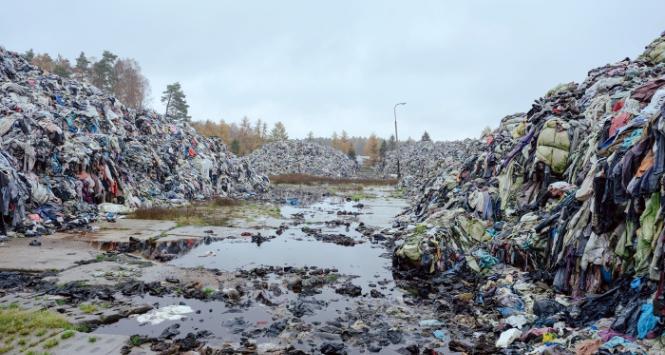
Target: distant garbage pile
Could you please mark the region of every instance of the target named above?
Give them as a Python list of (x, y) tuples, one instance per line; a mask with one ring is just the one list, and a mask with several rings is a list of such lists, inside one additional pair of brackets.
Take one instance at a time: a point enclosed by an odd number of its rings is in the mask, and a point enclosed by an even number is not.
[(247, 156), (247, 161), (257, 172), (270, 176), (289, 174), (302, 174), (327, 177), (346, 178), (357, 176), (358, 164), (342, 152), (334, 148), (316, 143), (296, 140), (290, 140), (267, 143)]
[[(400, 143), (400, 169), (402, 177), (400, 181), (400, 186), (406, 189), (410, 193), (415, 193), (421, 190), (426, 181), (435, 176), (439, 176), (438, 170), (442, 169), (446, 170), (462, 161), (468, 156), (468, 152), (479, 146), (480, 142), (476, 139), (466, 139), (461, 141), (439, 142), (424, 141), (412, 142), (404, 142)], [(385, 177), (395, 176), (397, 172), (397, 150), (392, 150), (387, 152), (385, 158), (378, 162), (374, 169), (376, 176)]]
[(85, 225), (97, 217), (98, 209), (111, 213), (159, 204), (177, 202), (214, 196), (243, 196), (267, 190), (268, 179), (254, 172), (247, 163), (231, 154), (220, 140), (201, 137), (187, 122), (177, 122), (150, 111), (135, 112), (91, 85), (44, 72), (15, 53), (0, 48), (0, 183), (2, 208), (0, 234), (6, 234), (10, 230), (32, 236)]
[(418, 202), (397, 220), (407, 228), (407, 235), (395, 251), (395, 264), (402, 269), (437, 275), (467, 268), (483, 275), (495, 275), (479, 285), (471, 301), (476, 307), (494, 305), (496, 311), (482, 320), (498, 328), (496, 346), (523, 353), (579, 353), (588, 354), (619, 351), (646, 353), (645, 349), (664, 351), (656, 342), (642, 340), (660, 338), (665, 328), (665, 230), (664, 226), (665, 202), (665, 37), (660, 36), (637, 60), (625, 60), (591, 70), (584, 82), (558, 85), (536, 101), (528, 112), (506, 116), (497, 129), (485, 136), (478, 151), (464, 150), (468, 157), (440, 170), (420, 188)]

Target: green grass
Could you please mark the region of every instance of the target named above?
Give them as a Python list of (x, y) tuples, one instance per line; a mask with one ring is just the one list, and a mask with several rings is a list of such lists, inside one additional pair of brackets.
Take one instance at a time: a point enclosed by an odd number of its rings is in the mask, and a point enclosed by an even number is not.
[(353, 194), (351, 197), (350, 197), (352, 201), (357, 202), (362, 201), (360, 200), (365, 200), (375, 198), (377, 197), (374, 195), (369, 194), (361, 192)]
[(327, 283), (332, 283), (336, 282), (339, 278), (340, 275), (335, 273), (327, 274), (325, 278)]
[(50, 349), (58, 345), (59, 343), (59, 341), (58, 340), (54, 338), (50, 338), (44, 342), (43, 347), (45, 349)]
[(61, 334), (61, 339), (64, 340), (65, 340), (74, 336), (75, 334), (76, 333), (72, 330), (67, 330)]
[(82, 312), (86, 314), (90, 314), (95, 313), (98, 309), (96, 305), (92, 304), (81, 304), (80, 303), (79, 308)]
[(425, 233), (427, 230), (427, 226), (423, 224), (418, 224), (415, 229), (414, 233), (417, 235), (421, 235)]
[(94, 343), (96, 342), (98, 338), (95, 336), (92, 336), (88, 337), (88, 342), (90, 343)]
[(208, 287), (207, 287), (202, 290), (206, 298), (210, 298), (211, 296), (215, 294), (216, 290), (212, 288)]
[(178, 227), (185, 226), (229, 226), (232, 219), (239, 218), (248, 218), (262, 216), (268, 216), (276, 218), (280, 218), (280, 212), (279, 208), (273, 205), (264, 203), (253, 203), (219, 198), (210, 201), (194, 203), (188, 206), (176, 207), (155, 207), (136, 210), (129, 218), (152, 220), (163, 220), (174, 221)]
[(4, 336), (12, 336), (17, 333), (23, 336), (34, 333), (37, 337), (46, 334), (49, 329), (69, 329), (73, 326), (63, 317), (56, 313), (45, 310), (31, 311), (33, 310), (24, 310), (17, 308), (9, 307), (0, 309), (0, 335)]
[(72, 328), (78, 332), (83, 333), (88, 333), (92, 331), (92, 330), (89, 325), (85, 324), (77, 324)]
[(143, 339), (138, 335), (132, 335), (130, 338), (130, 343), (134, 346), (139, 346), (143, 344)]

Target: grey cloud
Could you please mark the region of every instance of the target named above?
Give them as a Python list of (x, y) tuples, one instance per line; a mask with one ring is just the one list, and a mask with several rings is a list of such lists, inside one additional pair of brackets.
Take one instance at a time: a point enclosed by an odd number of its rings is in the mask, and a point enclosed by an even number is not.
[(0, 45), (19, 52), (32, 48), (39, 52), (60, 53), (73, 59), (81, 50), (98, 56), (104, 49), (138, 60), (151, 83), (155, 109), (162, 110), (158, 97), (167, 83), (181, 81), (188, 97), (194, 118), (235, 121), (246, 115), (271, 122), (284, 121), (292, 136), (303, 137), (311, 130), (320, 136), (345, 129), (352, 135), (378, 134), (387, 137), (392, 131), (392, 105), (401, 100), (409, 103), (400, 110), (401, 137), (418, 137), (426, 129), (436, 139), (453, 139), (478, 135), (484, 126), (493, 126), (506, 114), (527, 110), (533, 100), (558, 83), (583, 80), (588, 69), (640, 53), (644, 46), (662, 31), (663, 1), (464, 1), (345, 1), (325, 2), (303, 1), (125, 1), (102, 2), (65, 0), (57, 1), (12, 1), (2, 5), (6, 15), (0, 25)]

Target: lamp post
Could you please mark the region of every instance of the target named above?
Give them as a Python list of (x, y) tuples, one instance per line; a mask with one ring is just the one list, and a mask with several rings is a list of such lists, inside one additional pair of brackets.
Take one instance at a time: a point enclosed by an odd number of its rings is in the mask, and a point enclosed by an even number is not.
[(397, 178), (399, 179), (401, 178), (400, 163), (400, 158), (399, 143), (397, 127), (397, 119), (396, 110), (397, 106), (404, 105), (406, 105), (405, 101), (394, 105), (394, 116), (395, 136), (396, 146), (397, 152), (396, 150), (397, 156)]

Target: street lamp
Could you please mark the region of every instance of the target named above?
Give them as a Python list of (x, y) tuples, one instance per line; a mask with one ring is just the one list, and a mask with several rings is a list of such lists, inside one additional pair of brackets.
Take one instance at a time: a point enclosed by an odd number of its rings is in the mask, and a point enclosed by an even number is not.
[(397, 119), (396, 110), (397, 106), (404, 105), (406, 105), (406, 102), (401, 102), (403, 103), (398, 103), (394, 105), (394, 117), (395, 133), (395, 137), (397, 153), (397, 178), (399, 179), (401, 178), (400, 163), (399, 141), (398, 137), (397, 126)]

